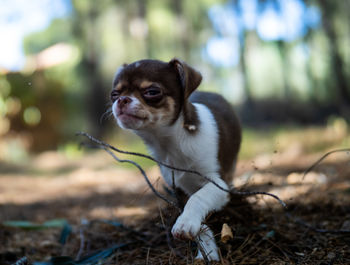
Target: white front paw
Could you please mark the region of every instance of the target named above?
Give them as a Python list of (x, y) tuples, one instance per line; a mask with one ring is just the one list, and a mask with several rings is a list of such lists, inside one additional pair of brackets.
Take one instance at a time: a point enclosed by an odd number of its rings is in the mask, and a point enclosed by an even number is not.
[(172, 233), (175, 238), (182, 239), (189, 239), (193, 240), (197, 235), (198, 234), (201, 227), (201, 221), (197, 218), (183, 214), (178, 217), (178, 218), (172, 229)]

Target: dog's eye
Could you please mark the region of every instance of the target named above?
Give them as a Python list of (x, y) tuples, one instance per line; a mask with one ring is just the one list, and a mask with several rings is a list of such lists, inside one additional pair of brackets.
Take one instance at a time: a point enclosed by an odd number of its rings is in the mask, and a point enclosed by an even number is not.
[(116, 90), (113, 90), (110, 95), (112, 102), (114, 102), (119, 98), (120, 94), (120, 92)]
[(143, 94), (145, 98), (145, 99), (150, 100), (158, 100), (162, 98), (162, 92), (159, 88), (155, 87), (149, 87), (149, 88), (145, 90)]
[(146, 96), (155, 96), (160, 94), (160, 91), (156, 89), (151, 89), (147, 90), (144, 94)]

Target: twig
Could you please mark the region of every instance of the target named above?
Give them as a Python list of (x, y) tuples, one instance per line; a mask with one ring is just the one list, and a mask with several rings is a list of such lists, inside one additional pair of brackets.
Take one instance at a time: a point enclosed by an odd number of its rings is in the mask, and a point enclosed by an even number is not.
[[(92, 141), (100, 145), (100, 149), (101, 147), (113, 156), (115, 155), (108, 149), (111, 149), (119, 153), (136, 156), (142, 157), (153, 161), (159, 165), (163, 166), (176, 171), (180, 171), (197, 175), (201, 177), (210, 182), (220, 189), (231, 194), (235, 195), (246, 196), (265, 195), (273, 197), (275, 199), (285, 208), (287, 207), (285, 203), (277, 196), (273, 194), (267, 192), (253, 191), (237, 191), (232, 189), (228, 189), (224, 188), (208, 177), (194, 170), (185, 169), (172, 166), (162, 162), (156, 159), (151, 156), (135, 152), (123, 151), (102, 141), (97, 139), (90, 135), (84, 132), (78, 132), (77, 135), (85, 136)], [(155, 190), (150, 183), (142, 168), (138, 164), (131, 160), (124, 160), (124, 162), (128, 162), (138, 167), (141, 172), (144, 176), (148, 184), (151, 188), (154, 193)], [(119, 158), (115, 157), (116, 160), (120, 162)], [(174, 203), (169, 203), (172, 204)]]
[(343, 149), (338, 149), (330, 151), (325, 154), (320, 158), (306, 170), (305, 171), (303, 175), (302, 181), (303, 179), (304, 181), (305, 176), (313, 169), (322, 162), (325, 158), (334, 153), (341, 152), (350, 152), (350, 148), (345, 148)]
[(287, 209), (287, 206), (285, 202), (278, 197), (278, 196), (268, 192), (258, 191), (242, 191), (230, 190), (229, 192), (234, 195), (247, 196), (261, 195), (265, 195), (270, 196), (277, 200), (283, 207), (283, 208)]
[(129, 163), (133, 165), (138, 168), (140, 172), (143, 176), (146, 182), (154, 194), (158, 197), (177, 209), (178, 209), (181, 211), (176, 203), (173, 202), (169, 200), (164, 196), (157, 191), (152, 184), (147, 176), (147, 175), (143, 169), (139, 164), (134, 161), (130, 160), (119, 159), (117, 156), (104, 146), (97, 146), (95, 147), (103, 149), (108, 153), (116, 160), (121, 163)]
[[(336, 230), (323, 229), (317, 228), (309, 224), (298, 218), (294, 217), (289, 213), (286, 213), (287, 218), (291, 219), (292, 220), (296, 223), (301, 225), (314, 231), (320, 233), (339, 234), (350, 234), (350, 230), (346, 230), (342, 229)], [(330, 155), (334, 153), (343, 152), (350, 152), (350, 148), (345, 148), (343, 149), (338, 149), (330, 151), (326, 153), (308, 168), (305, 171), (303, 175), (302, 179), (303, 181), (307, 174), (317, 166), (325, 159)]]
[(81, 227), (79, 232), (80, 236), (80, 245), (78, 253), (76, 257), (76, 260), (79, 260), (80, 259), (85, 247), (85, 242), (84, 231), (83, 227)]
[[(117, 157), (114, 153), (109, 150), (110, 149), (119, 153), (141, 157), (151, 160), (160, 165), (176, 171), (180, 171), (194, 174), (199, 176), (210, 182), (220, 189), (234, 195), (244, 196), (265, 195), (272, 197), (278, 201), (283, 207), (283, 208), (287, 209), (287, 204), (276, 195), (267, 192), (259, 191), (239, 191), (232, 189), (226, 189), (222, 187), (214, 181), (208, 177), (203, 175), (197, 171), (186, 169), (178, 168), (164, 163), (156, 159), (151, 156), (135, 152), (124, 151), (117, 148), (97, 139), (90, 135), (84, 132), (80, 132), (76, 134), (79, 135), (84, 136), (99, 145), (94, 147), (97, 147), (103, 149), (110, 154), (113, 158), (119, 162), (124, 163), (124, 162), (132, 164), (138, 168), (141, 173), (144, 177), (147, 183), (151, 189), (155, 194), (157, 196), (169, 204), (173, 206), (181, 212), (182, 211), (176, 203), (170, 201), (158, 192), (153, 186), (149, 180), (145, 172), (139, 164), (131, 160), (122, 160)], [(289, 213), (285, 212), (286, 216), (293, 221), (316, 232), (323, 233), (328, 233), (339, 234), (350, 233), (350, 230), (334, 230), (320, 229), (316, 228), (309, 224), (299, 219), (294, 217)], [(331, 151), (325, 154), (310, 167), (305, 171), (304, 176), (308, 173), (328, 156), (331, 154), (338, 152), (349, 152), (350, 150), (349, 148), (345, 149), (340, 149)], [(174, 179), (173, 184), (174, 186)]]
[(149, 259), (150, 249), (152, 248), (149, 247), (147, 251), (146, 261), (146, 265), (150, 264), (149, 263)]
[(210, 253), (206, 253), (206, 252), (201, 243), (201, 240), (198, 235), (195, 239), (195, 241), (197, 245), (198, 249), (201, 253), (203, 258), (203, 260), (206, 265), (210, 264), (209, 260), (207, 255)]

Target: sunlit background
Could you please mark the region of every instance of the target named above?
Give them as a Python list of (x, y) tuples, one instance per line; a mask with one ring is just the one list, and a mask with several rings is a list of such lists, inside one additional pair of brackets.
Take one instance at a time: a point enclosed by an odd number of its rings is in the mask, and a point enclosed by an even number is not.
[(275, 148), (273, 140), (258, 147), (248, 142), (263, 138), (253, 133), (260, 132), (276, 137), (286, 125), (287, 131), (298, 130), (302, 126), (315, 126), (337, 137), (333, 145), (344, 145), (348, 144), (347, 125), (349, 120), (350, 92), (349, 84), (350, 78), (350, 1), (331, 0), (317, 1), (287, 0), (162, 0), (96, 1), (74, 0), (0, 0), (0, 160), (12, 163), (24, 161), (32, 154), (48, 150), (57, 150), (71, 156), (80, 154), (74, 132), (85, 131), (126, 147), (140, 149), (140, 144), (120, 131), (114, 124), (112, 118), (104, 114), (109, 106), (109, 92), (115, 70), (123, 63), (146, 58), (166, 60), (176, 57), (184, 60), (199, 70), (204, 77), (200, 90), (215, 91), (224, 95), (237, 109), (245, 129), (245, 138), (248, 143), (244, 145), (243, 156), (252, 150), (271, 151)]

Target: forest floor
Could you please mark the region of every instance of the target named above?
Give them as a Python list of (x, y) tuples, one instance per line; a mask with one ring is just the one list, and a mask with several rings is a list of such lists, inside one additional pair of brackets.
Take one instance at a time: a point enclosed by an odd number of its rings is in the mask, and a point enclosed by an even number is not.
[[(193, 242), (173, 240), (169, 232), (178, 213), (153, 194), (138, 171), (121, 167), (107, 154), (99, 151), (86, 153), (78, 159), (70, 159), (58, 152), (46, 152), (34, 157), (27, 163), (16, 165), (0, 162), (0, 264), (35, 264), (39, 261), (45, 264), (193, 264), (196, 246)], [(288, 206), (287, 211), (274, 199), (268, 196), (234, 197), (225, 209), (208, 217), (207, 223), (215, 232), (222, 259), (219, 264), (350, 264), (350, 155), (346, 152), (333, 153), (303, 177), (303, 173), (326, 151), (308, 152), (296, 146), (257, 155), (249, 159), (241, 159), (236, 170), (234, 184), (238, 190), (263, 191), (272, 193), (280, 197)], [(147, 168), (147, 174), (154, 186), (162, 193), (166, 194), (157, 166)], [(220, 231), (224, 222), (233, 230), (233, 237), (226, 243), (220, 242)]]

